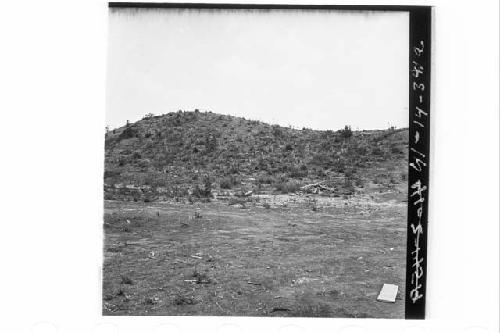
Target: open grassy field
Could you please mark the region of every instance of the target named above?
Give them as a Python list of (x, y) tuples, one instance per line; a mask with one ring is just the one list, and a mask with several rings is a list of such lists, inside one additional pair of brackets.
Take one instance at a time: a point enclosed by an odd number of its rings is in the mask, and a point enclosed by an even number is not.
[[(280, 195), (254, 196), (242, 204), (233, 204), (220, 200), (208, 202), (136, 202), (106, 201), (104, 221), (103, 315), (193, 315), (250, 316), (348, 317), (403, 318), (406, 244), (406, 192), (402, 184), (402, 190), (348, 197), (325, 197), (310, 195)], [(395, 303), (383, 303), (375, 300), (384, 282), (399, 285), (399, 294)]]

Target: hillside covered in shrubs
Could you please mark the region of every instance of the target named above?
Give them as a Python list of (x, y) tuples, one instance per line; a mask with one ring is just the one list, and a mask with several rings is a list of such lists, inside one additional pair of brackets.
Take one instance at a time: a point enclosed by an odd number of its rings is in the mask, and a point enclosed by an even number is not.
[(374, 185), (385, 189), (406, 182), (408, 139), (408, 129), (398, 129), (354, 131), (348, 126), (342, 129), (325, 131), (284, 127), (238, 117), (194, 110), (189, 112), (180, 111), (158, 116), (148, 115), (141, 120), (106, 132), (105, 141), (105, 168), (104, 181), (106, 199), (150, 201), (184, 197), (195, 198), (209, 198), (218, 195), (229, 195), (253, 191), (252, 193), (288, 193), (297, 191), (303, 185), (319, 182), (335, 189), (337, 195), (352, 195), (366, 187)]

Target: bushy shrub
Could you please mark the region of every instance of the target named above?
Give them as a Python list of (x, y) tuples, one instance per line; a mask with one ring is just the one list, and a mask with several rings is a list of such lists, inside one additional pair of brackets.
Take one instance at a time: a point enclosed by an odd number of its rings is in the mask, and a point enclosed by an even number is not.
[(212, 195), (212, 182), (210, 178), (211, 177), (205, 176), (203, 180), (203, 186), (198, 185), (200, 184), (195, 184), (192, 193), (193, 196), (200, 198), (210, 198)]
[(232, 176), (228, 176), (221, 179), (220, 184), (220, 188), (223, 189), (230, 189), (235, 185), (237, 184), (237, 180), (235, 176), (231, 175)]
[(372, 150), (372, 154), (376, 156), (382, 156), (384, 155), (384, 151), (379, 147), (374, 147)]
[(364, 180), (361, 178), (356, 178), (355, 181), (355, 185), (358, 187), (364, 187)]
[(363, 156), (367, 154), (368, 152), (368, 148), (365, 146), (358, 146), (356, 149), (356, 154), (359, 156)]
[(321, 138), (324, 139), (329, 139), (333, 137), (334, 136), (334, 132), (331, 130), (327, 130), (321, 133)]
[(295, 178), (303, 178), (308, 176), (308, 171), (306, 166), (305, 169), (301, 168), (295, 168), (295, 167), (291, 169), (290, 173), (290, 177)]
[(342, 160), (337, 160), (335, 164), (335, 171), (340, 173), (344, 173), (346, 169), (346, 165), (344, 161)]
[(324, 168), (328, 168), (331, 165), (332, 161), (331, 156), (328, 154), (323, 152), (319, 152), (313, 156), (311, 163), (317, 166), (320, 166)]
[(234, 205), (238, 205), (236, 204), (242, 205), (244, 206), (247, 201), (247, 199), (246, 198), (236, 197), (231, 197), (228, 202), (228, 203), (229, 206)]
[(122, 274), (120, 284), (125, 284), (132, 285), (134, 284), (133, 280), (130, 277), (123, 275)]
[(317, 177), (318, 177), (322, 178), (327, 176), (326, 172), (322, 169), (317, 169), (315, 170)]
[(346, 125), (343, 130), (340, 131), (341, 135), (344, 139), (346, 139), (350, 138), (353, 134), (351, 127), (352, 126)]
[(137, 136), (138, 134), (137, 130), (134, 127), (130, 126), (128, 127), (126, 127), (119, 136), (120, 141), (121, 140), (124, 139), (133, 138)]
[(204, 179), (203, 183), (204, 185), (204, 195), (207, 197), (211, 196), (212, 184), (212, 182), (209, 176), (206, 176)]
[(399, 154), (403, 153), (402, 149), (399, 147), (395, 145), (391, 147), (391, 153), (395, 154)]
[(210, 134), (205, 137), (205, 143), (206, 151), (208, 152), (212, 152), (216, 150), (217, 146), (217, 140), (215, 136), (216, 135)]
[(239, 172), (239, 167), (235, 165), (233, 165), (229, 168), (228, 173), (233, 174), (238, 174)]
[(275, 182), (275, 178), (273, 176), (269, 175), (262, 175), (257, 178), (257, 183), (260, 184), (271, 184)]
[(300, 189), (300, 185), (298, 182), (290, 181), (280, 181), (275, 184), (276, 191), (277, 190), (284, 194), (289, 193), (295, 192), (299, 190)]
[(272, 128), (272, 132), (275, 137), (279, 138), (283, 137), (283, 131), (280, 126), (276, 125), (273, 125)]
[(173, 301), (173, 304), (176, 305), (192, 305), (197, 303), (197, 302), (192, 296), (176, 295)]
[(349, 169), (346, 169), (344, 173), (345, 177), (349, 178), (349, 179), (353, 178), (356, 172), (356, 170), (351, 168), (347, 168)]
[(346, 178), (343, 185), (343, 190), (344, 194), (351, 195), (355, 193), (355, 188), (352, 181), (351, 180)]

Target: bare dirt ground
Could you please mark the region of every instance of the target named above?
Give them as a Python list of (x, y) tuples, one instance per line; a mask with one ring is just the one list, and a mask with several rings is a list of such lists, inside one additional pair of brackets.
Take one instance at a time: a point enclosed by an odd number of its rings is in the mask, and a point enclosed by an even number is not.
[[(289, 195), (252, 197), (246, 204), (230, 204), (223, 201), (190, 204), (181, 202), (143, 203), (106, 201), (104, 222), (103, 315), (176, 315), (350, 317), (403, 318), (406, 244), (406, 194), (400, 191), (343, 198)], [(383, 303), (375, 300), (384, 282), (399, 285), (399, 293), (395, 303)]]

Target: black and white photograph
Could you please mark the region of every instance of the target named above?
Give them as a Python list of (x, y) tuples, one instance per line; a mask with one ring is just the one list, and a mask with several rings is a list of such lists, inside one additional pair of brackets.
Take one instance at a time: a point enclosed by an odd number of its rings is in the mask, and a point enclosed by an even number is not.
[(409, 13), (402, 11), (230, 8), (135, 8), (110, 4), (109, 15), (106, 129), (105, 133), (103, 315), (180, 315), (405, 318), (409, 143)]
[(2, 287), (0, 332), (49, 333), (133, 333), (137, 332), (174, 333), (327, 333), (420, 333), (427, 332), (488, 333), (499, 332), (499, 144), (500, 86), (499, 1), (444, 0), (330, 1), (217, 0), (213, 2), (116, 2), (108, 0), (26, 0), (1, 3), (0, 24), (3, 45), (1, 78), (2, 206), (1, 222)]

